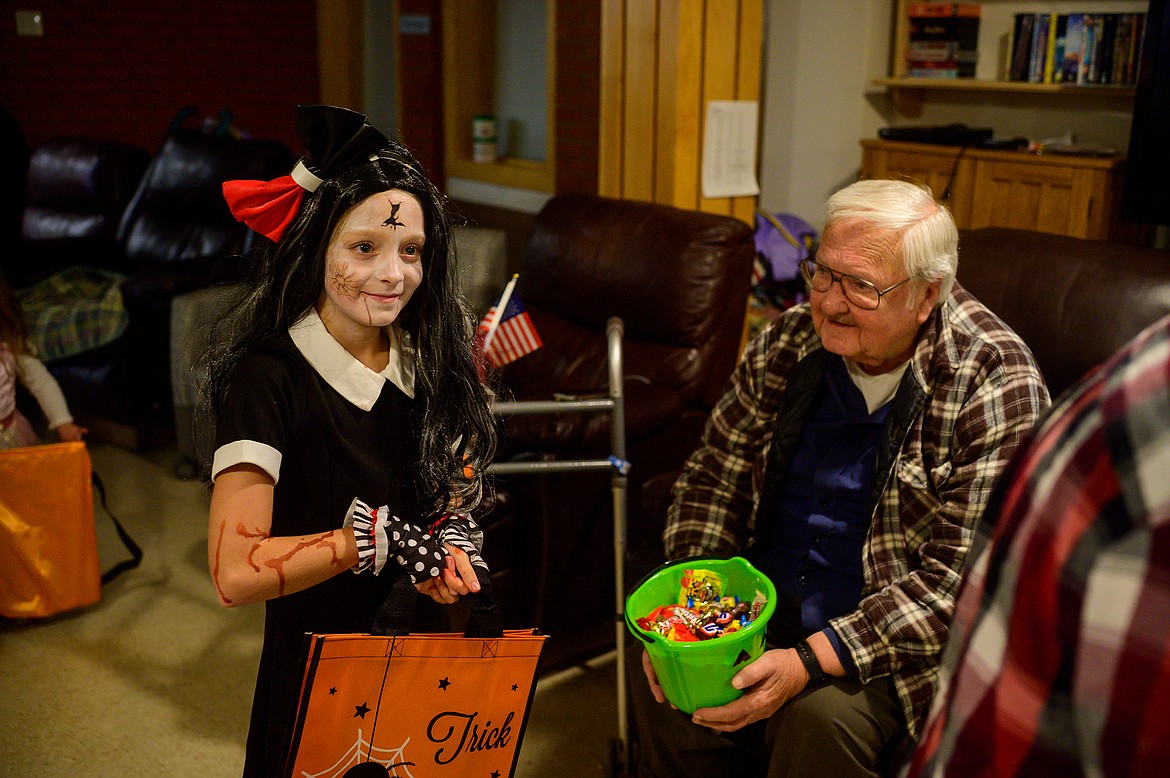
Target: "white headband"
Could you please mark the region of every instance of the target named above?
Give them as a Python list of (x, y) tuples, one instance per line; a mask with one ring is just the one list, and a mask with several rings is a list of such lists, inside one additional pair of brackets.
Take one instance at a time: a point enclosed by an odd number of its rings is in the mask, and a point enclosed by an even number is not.
[(309, 192), (315, 192), (318, 187), (325, 181), (309, 171), (302, 158), (296, 165), (290, 173), (291, 178), (301, 187)]

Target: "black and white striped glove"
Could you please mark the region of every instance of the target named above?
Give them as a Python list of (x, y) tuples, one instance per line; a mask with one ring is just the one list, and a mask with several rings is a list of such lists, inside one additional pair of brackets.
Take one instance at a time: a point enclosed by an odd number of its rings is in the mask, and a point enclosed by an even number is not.
[(487, 569), (480, 553), (483, 543), (483, 533), (470, 517), (459, 514), (450, 514), (439, 526), (437, 532), (440, 541), (451, 545), (465, 552), (473, 565)]
[(344, 520), (343, 527), (353, 527), (359, 557), (357, 562), (351, 569), (356, 575), (371, 569), (376, 576), (381, 572), (388, 556), (388, 539), (384, 529), (390, 517), (388, 508), (373, 509), (356, 497), (351, 503)]
[(356, 498), (351, 505), (345, 526), (353, 526), (360, 560), (352, 571), (359, 573), (371, 568), (376, 576), (380, 573), (388, 559), (393, 559), (410, 576), (412, 583), (439, 576), (444, 566), (447, 554), (441, 543), (421, 528), (391, 514), (387, 505), (373, 509)]

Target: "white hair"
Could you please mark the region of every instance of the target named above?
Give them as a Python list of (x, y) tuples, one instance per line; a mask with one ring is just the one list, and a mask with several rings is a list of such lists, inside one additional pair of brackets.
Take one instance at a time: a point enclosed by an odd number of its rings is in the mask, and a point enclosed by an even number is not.
[(901, 258), (906, 273), (915, 281), (926, 284), (940, 280), (939, 303), (947, 298), (953, 285), (958, 265), (958, 232), (951, 213), (945, 206), (937, 202), (927, 187), (906, 181), (883, 179), (860, 180), (832, 194), (826, 205), (826, 226), (838, 220), (855, 219), (898, 236)]

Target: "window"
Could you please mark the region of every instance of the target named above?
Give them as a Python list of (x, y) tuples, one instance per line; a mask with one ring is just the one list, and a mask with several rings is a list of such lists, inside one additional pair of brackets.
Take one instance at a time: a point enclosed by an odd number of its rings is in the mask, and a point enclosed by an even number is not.
[[(549, 193), (554, 192), (555, 146), (555, 0), (443, 0), (445, 175)], [(472, 120), (479, 115), (496, 116), (496, 160), (476, 163), (473, 151)]]

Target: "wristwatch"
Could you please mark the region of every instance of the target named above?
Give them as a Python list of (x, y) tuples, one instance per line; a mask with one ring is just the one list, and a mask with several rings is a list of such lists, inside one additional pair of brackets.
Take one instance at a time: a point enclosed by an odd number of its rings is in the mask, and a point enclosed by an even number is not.
[(824, 671), (811, 648), (805, 640), (801, 640), (794, 647), (804, 666), (810, 677), (809, 683), (812, 684), (822, 681), (826, 676)]

